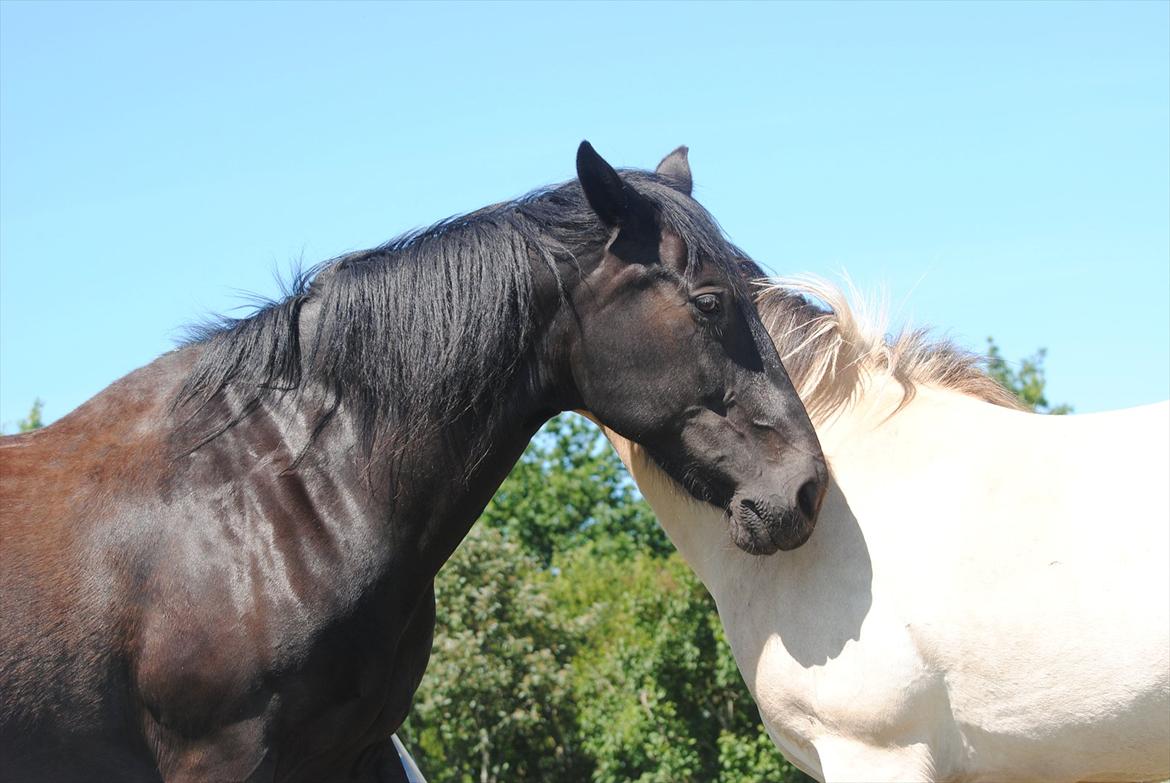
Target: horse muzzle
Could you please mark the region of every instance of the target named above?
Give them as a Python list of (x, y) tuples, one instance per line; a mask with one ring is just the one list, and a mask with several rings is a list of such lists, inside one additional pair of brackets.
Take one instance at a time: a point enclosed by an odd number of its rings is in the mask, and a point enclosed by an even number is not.
[(736, 493), (728, 507), (729, 522), (731, 537), (737, 547), (752, 555), (768, 555), (780, 550), (792, 550), (804, 544), (812, 534), (828, 486), (827, 473), (823, 467), (802, 483), (789, 500), (784, 495), (740, 492)]

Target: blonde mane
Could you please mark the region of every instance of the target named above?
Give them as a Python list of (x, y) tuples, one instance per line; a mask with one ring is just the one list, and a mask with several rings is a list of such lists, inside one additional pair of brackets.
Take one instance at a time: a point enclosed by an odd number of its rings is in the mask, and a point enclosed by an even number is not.
[[(850, 403), (858, 393), (863, 374), (883, 374), (896, 380), (904, 388), (903, 406), (913, 398), (916, 386), (927, 385), (953, 390), (1003, 407), (1023, 409), (1015, 395), (986, 373), (984, 358), (959, 347), (947, 340), (931, 339), (928, 329), (903, 330), (894, 337), (887, 337), (884, 308), (872, 306), (852, 291), (850, 296), (838, 286), (814, 275), (761, 280), (756, 306), (794, 385), (815, 424), (824, 420)], [(851, 307), (850, 298), (860, 303)]]

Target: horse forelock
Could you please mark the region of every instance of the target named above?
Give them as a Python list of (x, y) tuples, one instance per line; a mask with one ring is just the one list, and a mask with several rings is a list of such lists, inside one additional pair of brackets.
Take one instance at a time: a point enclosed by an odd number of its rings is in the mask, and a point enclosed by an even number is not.
[(903, 388), (903, 406), (912, 399), (917, 386), (933, 386), (954, 391), (1003, 407), (1023, 409), (1015, 395), (986, 373), (984, 358), (957, 346), (949, 340), (934, 339), (928, 329), (903, 329), (891, 338), (887, 333), (887, 319), (885, 303), (861, 296), (849, 283), (849, 291), (817, 276), (807, 275), (758, 280), (757, 309), (813, 422), (821, 422), (851, 404), (859, 394), (865, 374), (883, 374), (896, 380)]
[[(658, 212), (663, 227), (677, 234), (683, 241), (687, 250), (686, 274), (692, 275), (706, 264), (713, 264), (727, 276), (730, 284), (738, 288), (743, 278), (741, 265), (746, 264), (752, 268), (759, 269), (747, 257), (745, 253), (730, 242), (714, 217), (689, 196), (679, 192), (673, 180), (650, 172), (622, 170), (622, 175), (638, 192), (651, 200)], [(748, 290), (745, 285), (741, 290), (746, 294)]]

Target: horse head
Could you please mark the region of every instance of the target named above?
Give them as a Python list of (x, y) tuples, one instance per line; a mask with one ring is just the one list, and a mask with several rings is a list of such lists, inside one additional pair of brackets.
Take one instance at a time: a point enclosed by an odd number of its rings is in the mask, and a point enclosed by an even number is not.
[(600, 255), (581, 264), (581, 280), (568, 287), (576, 325), (568, 348), (572, 377), (582, 406), (604, 426), (640, 445), (654, 462), (694, 497), (726, 511), (732, 541), (747, 553), (765, 554), (797, 547), (811, 535), (829, 477), (814, 428), (760, 320), (742, 272), (744, 255), (724, 238), (711, 216), (691, 198), (691, 173), (685, 147), (668, 154), (653, 174), (630, 171), (617, 172), (585, 141), (577, 153), (578, 180), (589, 205), (609, 235)]

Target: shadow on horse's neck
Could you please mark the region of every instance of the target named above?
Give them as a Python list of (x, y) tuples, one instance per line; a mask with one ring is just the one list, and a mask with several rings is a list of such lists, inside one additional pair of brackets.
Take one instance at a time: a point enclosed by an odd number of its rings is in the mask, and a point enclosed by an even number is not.
[[(745, 628), (742, 641), (751, 656), (759, 659), (768, 637), (746, 627), (753, 623), (779, 638), (789, 656), (803, 668), (819, 667), (840, 656), (849, 642), (861, 642), (862, 627), (873, 605), (874, 565), (863, 527), (854, 511), (846, 491), (856, 478), (852, 463), (835, 460), (844, 449), (865, 449), (876, 433), (915, 403), (907, 397), (907, 388), (892, 377), (862, 372), (850, 382), (850, 397), (831, 413), (813, 421), (833, 475), (816, 527), (808, 542), (797, 550), (779, 553), (761, 567), (759, 582), (775, 593), (775, 606), (755, 610), (752, 621), (740, 620)], [(898, 498), (890, 497), (889, 506), (894, 507)]]
[(762, 625), (769, 632), (750, 642), (757, 656), (768, 634), (776, 634), (791, 658), (805, 668), (821, 666), (838, 657), (850, 641), (860, 641), (862, 625), (872, 605), (873, 564), (863, 531), (838, 483), (832, 480), (825, 498), (817, 527), (807, 543), (799, 549), (773, 555), (774, 561), (767, 564), (767, 582), (775, 592), (775, 599), (769, 607), (760, 609)]

